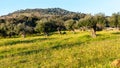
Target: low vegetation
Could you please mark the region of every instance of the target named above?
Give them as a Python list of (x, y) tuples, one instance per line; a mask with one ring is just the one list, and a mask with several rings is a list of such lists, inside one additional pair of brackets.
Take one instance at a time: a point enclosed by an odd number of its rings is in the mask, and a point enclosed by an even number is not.
[(35, 36), (31, 37), (27, 36), (26, 38), (1, 38), (0, 45), (0, 68), (60, 68), (58, 67), (65, 68), (63, 67), (68, 68), (112, 68), (110, 65), (113, 60), (118, 59), (120, 58), (120, 41), (120, 33), (116, 31), (101, 31), (96, 33), (97, 37), (96, 38), (92, 38), (89, 34), (90, 32), (85, 31), (83, 32), (77, 32), (75, 33), (67, 32), (67, 34), (61, 35), (56, 33), (52, 33), (51, 35), (47, 37), (43, 36)]

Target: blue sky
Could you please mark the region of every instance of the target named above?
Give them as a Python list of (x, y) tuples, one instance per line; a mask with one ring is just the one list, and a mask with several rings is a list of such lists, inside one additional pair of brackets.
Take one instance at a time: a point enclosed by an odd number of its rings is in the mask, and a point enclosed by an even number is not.
[(29, 8), (33, 9), (34, 8), (52, 8), (57, 7), (65, 9), (71, 11), (86, 13), (88, 13), (95, 14), (101, 12), (107, 14), (105, 15), (110, 15), (115, 12), (119, 12), (120, 10), (120, 6), (119, 8), (120, 4), (120, 0), (0, 0), (0, 15), (4, 15), (20, 9), (24, 9)]

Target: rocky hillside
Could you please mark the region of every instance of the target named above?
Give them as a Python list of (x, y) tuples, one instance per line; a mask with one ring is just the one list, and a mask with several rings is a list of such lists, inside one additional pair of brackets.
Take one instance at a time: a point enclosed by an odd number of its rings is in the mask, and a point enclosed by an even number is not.
[(74, 12), (63, 9), (59, 8), (51, 8), (43, 9), (38, 8), (34, 9), (28, 9), (22, 10), (18, 10), (12, 13), (10, 13), (7, 15), (1, 16), (1, 18), (5, 18), (5, 17), (9, 18), (14, 17), (14, 18), (22, 15), (29, 16), (34, 16), (32, 15), (37, 16), (49, 16), (53, 15), (51, 16), (56, 15), (67, 15), (76, 14), (80, 14), (75, 12)]

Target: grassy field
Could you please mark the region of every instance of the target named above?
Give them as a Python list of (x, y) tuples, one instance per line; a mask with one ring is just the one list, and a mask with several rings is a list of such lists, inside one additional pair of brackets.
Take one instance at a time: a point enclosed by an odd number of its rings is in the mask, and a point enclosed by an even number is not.
[(111, 68), (110, 65), (110, 64), (113, 60), (118, 59), (120, 58), (120, 33), (115, 31), (104, 31), (100, 32), (97, 32), (97, 38), (92, 38), (89, 36), (89, 32), (78, 32), (75, 34), (73, 34), (69, 32), (65, 35), (54, 34), (46, 38), (47, 37), (41, 36), (30, 37), (22, 38), (12, 38), (0, 39), (0, 68)]

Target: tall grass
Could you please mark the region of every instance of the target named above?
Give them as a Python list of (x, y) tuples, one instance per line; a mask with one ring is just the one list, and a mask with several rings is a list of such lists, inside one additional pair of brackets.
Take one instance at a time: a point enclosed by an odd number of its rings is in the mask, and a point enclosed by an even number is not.
[(14, 38), (0, 39), (0, 68), (111, 68), (110, 65), (111, 62), (115, 59), (116, 59), (120, 58), (120, 36), (119, 32), (109, 31), (103, 31), (101, 32), (97, 32), (97, 38), (91, 38), (91, 36), (89, 36), (89, 32), (78, 32), (75, 34), (68, 32), (64, 35), (54, 34), (46, 38), (47, 37), (41, 36), (32, 37), (22, 38)]

